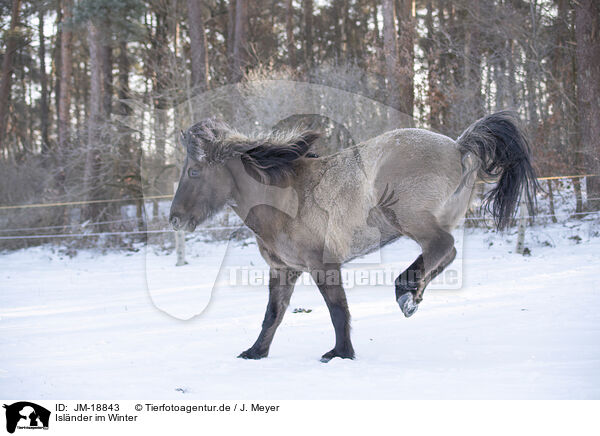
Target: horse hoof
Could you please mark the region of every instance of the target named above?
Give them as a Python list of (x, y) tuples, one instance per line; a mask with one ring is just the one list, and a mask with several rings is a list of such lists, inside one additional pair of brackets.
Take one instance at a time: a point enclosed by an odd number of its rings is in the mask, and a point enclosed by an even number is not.
[(399, 297), (397, 300), (398, 303), (402, 312), (407, 318), (411, 316), (416, 312), (418, 308), (418, 304), (414, 302), (414, 298), (412, 292), (407, 292)]
[(254, 350), (250, 349), (248, 349), (236, 357), (248, 360), (258, 360), (267, 357), (267, 353), (260, 353)]
[(320, 362), (325, 363), (327, 363), (336, 357), (339, 357), (343, 359), (349, 359), (353, 360), (355, 358), (354, 353), (353, 351), (339, 352), (334, 351), (336, 350), (331, 350), (323, 355), (320, 360)]

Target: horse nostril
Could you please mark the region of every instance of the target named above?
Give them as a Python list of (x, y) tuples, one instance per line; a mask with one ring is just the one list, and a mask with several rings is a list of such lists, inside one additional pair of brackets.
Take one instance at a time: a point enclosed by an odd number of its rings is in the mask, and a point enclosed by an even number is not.
[(172, 226), (174, 229), (178, 229), (180, 227), (180, 223), (181, 221), (179, 217), (175, 215), (174, 215), (170, 218), (170, 222)]

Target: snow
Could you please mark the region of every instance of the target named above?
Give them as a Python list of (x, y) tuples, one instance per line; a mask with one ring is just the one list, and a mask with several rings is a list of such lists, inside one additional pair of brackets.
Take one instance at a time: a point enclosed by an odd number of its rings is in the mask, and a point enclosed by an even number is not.
[[(49, 245), (0, 254), (0, 397), (46, 399), (127, 399), (142, 398), (205, 399), (600, 399), (600, 293), (597, 281), (600, 263), (600, 240), (597, 219), (528, 228), (526, 243), (532, 254), (526, 257), (513, 253), (517, 238), (513, 230), (503, 235), (482, 229), (466, 229), (458, 266), (460, 288), (449, 282), (427, 291), (416, 315), (406, 320), (395, 301), (393, 285), (357, 285), (357, 272), (392, 266), (401, 271), (419, 254), (414, 243), (402, 239), (370, 258), (358, 260), (346, 268), (353, 280), (347, 291), (353, 326), (352, 337), (357, 356), (355, 361), (335, 359), (325, 365), (318, 360), (333, 345), (333, 330), (327, 309), (315, 286), (302, 278), (266, 360), (248, 361), (234, 357), (253, 343), (259, 331), (268, 295), (260, 277), (266, 266), (253, 242), (207, 243), (195, 238), (188, 246), (188, 265), (176, 268), (174, 256), (152, 248), (103, 254), (86, 250), (71, 258)], [(254, 281), (231, 283), (230, 271), (259, 271)], [(295, 308), (312, 309), (308, 312), (292, 313)], [(213, 280), (219, 283), (211, 293)]]

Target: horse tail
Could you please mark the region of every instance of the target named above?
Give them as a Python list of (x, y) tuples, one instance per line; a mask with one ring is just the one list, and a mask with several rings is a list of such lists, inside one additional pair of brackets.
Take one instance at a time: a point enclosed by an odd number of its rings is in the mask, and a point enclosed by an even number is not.
[(534, 169), (531, 163), (531, 153), (528, 141), (524, 131), (520, 128), (517, 114), (512, 111), (501, 111), (481, 118), (471, 125), (462, 133), (457, 142), (463, 154), (471, 153), (478, 158), (480, 162), (477, 175), (483, 181), (497, 181), (497, 185), (485, 195), (483, 204), (486, 211), (491, 212), (498, 230), (506, 228), (514, 216), (517, 205), (523, 195), (533, 215), (537, 191), (539, 187)]

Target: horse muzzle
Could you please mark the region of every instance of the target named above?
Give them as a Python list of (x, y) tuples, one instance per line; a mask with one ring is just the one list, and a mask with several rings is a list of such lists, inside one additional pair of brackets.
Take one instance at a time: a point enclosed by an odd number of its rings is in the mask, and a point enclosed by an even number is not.
[(172, 214), (169, 220), (172, 227), (175, 231), (184, 230), (191, 232), (194, 231), (197, 225), (197, 221), (193, 216), (187, 220), (182, 219), (178, 214)]
[(173, 229), (177, 231), (178, 230), (180, 230), (183, 224), (181, 219), (180, 217), (176, 215), (172, 215), (169, 221)]

